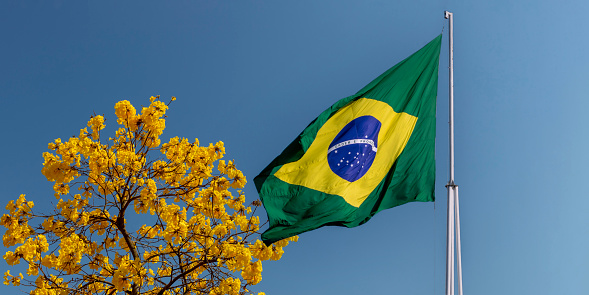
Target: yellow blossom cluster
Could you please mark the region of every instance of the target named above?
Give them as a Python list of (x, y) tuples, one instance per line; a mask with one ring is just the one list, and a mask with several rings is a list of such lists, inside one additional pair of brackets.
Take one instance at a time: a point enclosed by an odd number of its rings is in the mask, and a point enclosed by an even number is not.
[(232, 160), (224, 160), (225, 147), (223, 142), (201, 146), (198, 140), (174, 137), (162, 144), (161, 137), (165, 128), (165, 119), (169, 104), (162, 102), (159, 96), (152, 96), (147, 107), (141, 107), (141, 113), (127, 100), (114, 104), (117, 126), (114, 137), (105, 138), (100, 135), (106, 131), (105, 116), (93, 115), (79, 134), (64, 141), (58, 138), (48, 145), (50, 152), (45, 152), (42, 173), (52, 184), (57, 202), (53, 213), (33, 213), (34, 204), (23, 195), (6, 206), (7, 213), (0, 218), (0, 224), (7, 229), (3, 237), (4, 246), (10, 248), (3, 257), (10, 266), (22, 263), (29, 266), (25, 274), (11, 275), (9, 270), (4, 273), (4, 284), (29, 287), (32, 294), (250, 294), (249, 286), (258, 284), (262, 279), (262, 261), (281, 259), (286, 245), (298, 237), (279, 241), (268, 247), (257, 238), (261, 224), (254, 211), (261, 205), (258, 200), (247, 206), (242, 189), (248, 181)]
[(4, 283), (5, 285), (9, 285), (11, 284), (15, 286), (19, 286), (20, 285), (20, 281), (24, 278), (21, 272), (18, 276), (13, 276), (11, 275), (9, 270), (7, 270), (4, 274)]
[(3, 243), (5, 247), (13, 246), (19, 243), (23, 243), (34, 232), (33, 228), (28, 225), (28, 219), (32, 217), (31, 211), (35, 204), (31, 201), (27, 201), (23, 193), (16, 201), (10, 200), (5, 209), (9, 211), (9, 214), (4, 214), (0, 219), (0, 224), (7, 229), (3, 237)]

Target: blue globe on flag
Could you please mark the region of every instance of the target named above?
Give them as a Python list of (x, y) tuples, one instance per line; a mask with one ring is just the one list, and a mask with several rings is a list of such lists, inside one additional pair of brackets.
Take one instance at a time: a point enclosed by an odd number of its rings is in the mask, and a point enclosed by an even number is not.
[(338, 134), (331, 143), (328, 149), (327, 159), (331, 170), (337, 175), (346, 180), (352, 182), (356, 181), (365, 175), (370, 168), (376, 156), (378, 140), (378, 134), (382, 124), (373, 116), (361, 116), (348, 123)]

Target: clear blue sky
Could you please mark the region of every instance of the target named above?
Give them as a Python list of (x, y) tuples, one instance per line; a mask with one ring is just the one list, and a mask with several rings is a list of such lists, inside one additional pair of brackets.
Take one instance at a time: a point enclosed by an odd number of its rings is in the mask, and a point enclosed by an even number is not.
[[(589, 80), (588, 1), (411, 1), (333, 1), (46, 1), (2, 1), (0, 5), (1, 51), (0, 64), (0, 91), (2, 132), (0, 182), (2, 207), (23, 192), (40, 207), (48, 209), (53, 199), (51, 185), (40, 172), (48, 142), (77, 134), (93, 113), (107, 115), (107, 125), (114, 126), (114, 103), (125, 98), (137, 106), (148, 104), (149, 95), (178, 96), (169, 113), (165, 136), (198, 137), (202, 143), (225, 141), (229, 159), (234, 159), (250, 180), (245, 190), (250, 201), (258, 197), (252, 180), (312, 119), (338, 99), (351, 95), (391, 66), (416, 51), (448, 27), (443, 10), (453, 11), (455, 18), (456, 183), (460, 186), (464, 282), (465, 294), (589, 294), (589, 201), (587, 189), (589, 101), (586, 88)], [(353, 229), (327, 227), (301, 235), (299, 242), (288, 247), (282, 261), (264, 263), (263, 281), (254, 289), (271, 294), (444, 294), (447, 157), (447, 67), (448, 41), (445, 33), (441, 55), (438, 100), (437, 171), (436, 203), (414, 203), (383, 211), (366, 224)], [(2, 294), (17, 294), (17, 288), (0, 285)], [(2, 259), (0, 269), (3, 273), (7, 266)]]

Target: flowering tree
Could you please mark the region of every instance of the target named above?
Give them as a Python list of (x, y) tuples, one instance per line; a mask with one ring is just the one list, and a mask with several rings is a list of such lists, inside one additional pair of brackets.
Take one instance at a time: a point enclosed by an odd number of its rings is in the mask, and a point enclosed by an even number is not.
[(235, 166), (233, 161), (222, 160), (225, 150), (222, 141), (207, 147), (183, 138), (173, 137), (168, 143), (160, 144), (160, 139), (165, 127), (165, 113), (174, 97), (166, 105), (157, 96), (150, 99), (151, 103), (138, 114), (129, 101), (121, 101), (115, 104), (115, 113), (120, 127), (112, 138), (105, 140), (100, 131), (105, 127), (103, 116), (93, 116), (88, 123), (89, 131), (85, 128), (65, 143), (58, 139), (48, 145), (51, 152), (45, 152), (42, 172), (53, 185), (57, 205), (52, 213), (39, 213), (33, 210), (34, 204), (22, 195), (15, 201), (10, 201), (6, 207), (9, 212), (1, 217), (0, 222), (7, 229), (3, 237), (4, 247), (16, 247), (3, 256), (9, 265), (28, 264), (27, 276), (10, 274), (10, 269), (4, 273), (4, 284), (31, 286), (31, 294), (243, 294), (251, 292), (246, 288), (261, 282), (262, 260), (279, 260), (289, 240), (282, 240), (268, 247), (258, 239), (259, 219), (254, 213), (260, 202), (256, 201), (250, 206), (244, 206), (245, 198), (241, 190), (246, 182), (245, 176)]

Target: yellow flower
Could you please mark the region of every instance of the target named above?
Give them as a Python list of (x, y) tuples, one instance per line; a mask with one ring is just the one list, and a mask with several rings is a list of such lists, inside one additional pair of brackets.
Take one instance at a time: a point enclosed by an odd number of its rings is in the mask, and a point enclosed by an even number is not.
[(255, 285), (259, 283), (262, 279), (261, 273), (262, 271), (262, 264), (260, 260), (257, 261), (249, 264), (241, 273), (242, 277), (249, 283), (247, 284)]
[(120, 101), (115, 104), (115, 114), (118, 118), (117, 122), (118, 124), (122, 124), (126, 127), (129, 127), (131, 123), (135, 123), (137, 121), (136, 114), (136, 110), (130, 102), (126, 100), (122, 100), (124, 101)]
[(12, 277), (12, 275), (10, 275), (10, 271), (8, 269), (4, 274), (4, 283), (5, 285), (9, 285), (10, 284), (10, 280)]
[(100, 115), (99, 115), (91, 117), (87, 124), (92, 130), (92, 138), (96, 140), (98, 139), (99, 135), (99, 131), (105, 128), (104, 121), (104, 117)]

